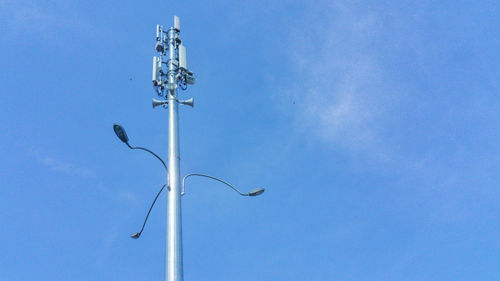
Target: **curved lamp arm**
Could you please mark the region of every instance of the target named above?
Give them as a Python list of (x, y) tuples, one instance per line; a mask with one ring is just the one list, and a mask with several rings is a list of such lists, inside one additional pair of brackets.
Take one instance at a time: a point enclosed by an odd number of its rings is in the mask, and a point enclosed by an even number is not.
[(169, 174), (168, 169), (163, 159), (156, 154), (150, 150), (146, 148), (140, 147), (132, 147), (128, 142), (124, 143), (131, 149), (133, 150), (136, 149), (143, 150), (147, 152), (148, 152), (154, 156), (161, 162), (165, 169), (167, 173), (167, 175)]
[(190, 177), (193, 176), (198, 176), (213, 179), (222, 183), (226, 185), (242, 196), (256, 196), (261, 194), (265, 191), (264, 190), (263, 188), (258, 188), (253, 190), (248, 193), (243, 193), (235, 187), (229, 183), (222, 180), (218, 178), (208, 175), (196, 173), (185, 175), (182, 181), (182, 190), (181, 195), (185, 195), (185, 180)]
[(144, 229), (148, 219), (151, 211), (153, 207), (159, 196), (167, 184), (164, 184), (160, 190), (157, 194), (149, 209), (144, 221), (142, 227), (140, 231), (132, 234), (130, 237), (134, 239), (138, 239), (141, 235)]
[(163, 165), (167, 173), (167, 180), (169, 176), (169, 172), (167, 167), (163, 159), (156, 154), (150, 150), (146, 148), (140, 147), (133, 147), (128, 143), (129, 139), (126, 133), (124, 128), (119, 124), (118, 123), (114, 123), (113, 125), (113, 129), (117, 137), (131, 149), (133, 150), (136, 149), (143, 150), (150, 153), (151, 154), (157, 158)]

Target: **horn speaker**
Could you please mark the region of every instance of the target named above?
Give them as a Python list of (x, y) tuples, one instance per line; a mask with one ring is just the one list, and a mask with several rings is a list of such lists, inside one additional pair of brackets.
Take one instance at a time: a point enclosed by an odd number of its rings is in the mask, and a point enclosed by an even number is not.
[(154, 108), (158, 106), (163, 105), (168, 103), (168, 101), (164, 100), (160, 100), (153, 98), (152, 101), (152, 107)]
[(193, 107), (194, 107), (194, 98), (190, 98), (190, 99), (180, 101), (181, 104), (187, 105)]

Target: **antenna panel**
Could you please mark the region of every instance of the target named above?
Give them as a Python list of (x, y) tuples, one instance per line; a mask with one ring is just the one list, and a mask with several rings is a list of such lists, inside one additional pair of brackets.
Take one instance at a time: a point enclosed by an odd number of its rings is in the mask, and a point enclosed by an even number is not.
[(174, 27), (179, 33), (180, 31), (180, 20), (178, 16), (174, 16)]
[(185, 46), (181, 44), (180, 46), (179, 44), (179, 67), (182, 69), (187, 70), (186, 50)]
[(152, 80), (154, 84), (157, 80), (157, 58), (155, 55), (153, 58), (153, 63), (152, 76)]

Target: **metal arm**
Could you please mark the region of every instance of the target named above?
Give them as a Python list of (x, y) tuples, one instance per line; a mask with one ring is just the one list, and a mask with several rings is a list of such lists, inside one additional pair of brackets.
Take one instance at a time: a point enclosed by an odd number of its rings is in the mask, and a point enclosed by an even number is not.
[[(167, 174), (167, 179), (169, 176), (169, 172), (167, 167), (164, 161), (156, 154), (150, 150), (146, 148), (140, 147), (133, 147), (127, 142), (124, 143), (132, 150), (136, 149), (143, 150), (148, 152), (154, 156), (161, 162), (165, 169)], [(168, 178), (167, 181), (168, 183)]]
[(148, 152), (154, 156), (160, 161), (161, 161), (161, 162), (165, 168), (168, 174), (168, 169), (164, 161), (156, 154), (150, 150), (146, 148), (140, 147), (132, 147), (127, 141), (126, 145), (131, 149), (136, 149), (143, 150)]
[(193, 173), (185, 176), (184, 177), (182, 183), (182, 190), (181, 195), (184, 195), (185, 191), (185, 189), (184, 185), (185, 181), (188, 177), (195, 176), (205, 177), (208, 178), (213, 179), (222, 183), (226, 185), (238, 193), (239, 195), (244, 196), (249, 196), (249, 194), (240, 192), (237, 188), (230, 184), (218, 178), (203, 174)]
[(138, 239), (142, 233), (144, 229), (151, 211), (153, 207), (159, 196), (167, 184), (164, 184), (160, 190), (157, 194), (149, 209), (144, 221), (142, 227), (140, 231), (135, 233), (131, 235), (131, 238), (136, 239)]

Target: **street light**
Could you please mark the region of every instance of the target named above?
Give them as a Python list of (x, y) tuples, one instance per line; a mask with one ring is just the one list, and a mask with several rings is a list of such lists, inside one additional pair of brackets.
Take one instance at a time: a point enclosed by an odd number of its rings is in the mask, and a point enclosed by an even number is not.
[[(163, 159), (156, 154), (150, 150), (146, 148), (140, 147), (133, 147), (128, 143), (129, 139), (126, 133), (124, 128), (119, 124), (115, 123), (114, 125), (113, 123), (113, 129), (118, 138), (124, 143), (132, 150), (136, 149), (143, 150), (147, 152), (148, 152), (154, 156), (161, 162), (165, 169), (167, 174), (167, 183), (168, 181), (169, 174), (168, 169)], [(157, 194), (150, 207), (144, 221), (141, 229), (139, 232), (133, 233), (133, 234), (129, 236), (134, 239), (138, 239), (141, 235), (144, 229), (148, 219), (151, 211), (155, 204), (159, 196), (163, 190), (168, 184), (164, 184), (160, 190)]]
[(185, 180), (190, 177), (192, 176), (196, 176), (209, 178), (220, 182), (224, 184), (232, 189), (242, 196), (257, 196), (263, 193), (264, 193), (265, 189), (263, 188), (258, 188), (254, 189), (247, 193), (243, 193), (235, 187), (229, 183), (225, 181), (215, 177), (208, 175), (196, 173), (186, 175), (183, 179), (182, 184), (182, 190), (181, 195), (185, 195)]
[(119, 124), (115, 123), (114, 125), (113, 123), (113, 129), (118, 138), (123, 142), (127, 144), (128, 144), (128, 140), (129, 140), (127, 135), (123, 127)]
[[(208, 175), (196, 173), (192, 173), (185, 176), (182, 181), (182, 190), (181, 195), (184, 195), (185, 191), (185, 180), (192, 176), (196, 176), (208, 178), (218, 181), (224, 184), (229, 187), (242, 196), (249, 196), (254, 197), (262, 194), (266, 190), (263, 188), (257, 188), (252, 190), (247, 193), (243, 193), (231, 184), (219, 178)], [(162, 163), (165, 168), (167, 173), (167, 177), (169, 177), (168, 169), (164, 161), (156, 154), (150, 150), (142, 147), (134, 147), (129, 144), (129, 139), (124, 128), (118, 123), (113, 124), (113, 129), (118, 138), (124, 143), (132, 150), (137, 149), (143, 150), (148, 152), (157, 158)], [(163, 190), (169, 184), (164, 184), (157, 194), (150, 207), (148, 211), (140, 231), (134, 233), (130, 235), (131, 238), (136, 239), (140, 238), (143, 231), (147, 222), (152, 209), (154, 206), (159, 196)]]
[(138, 239), (141, 235), (144, 229), (151, 211), (157, 200), (159, 196), (167, 184), (164, 184), (160, 190), (157, 194), (150, 207), (143, 223), (141, 230), (138, 232), (131, 234), (130, 237), (134, 239)]
[(124, 143), (131, 149), (136, 149), (143, 150), (150, 153), (151, 154), (157, 158), (163, 165), (166, 170), (168, 177), (168, 169), (163, 159), (149, 149), (141, 147), (133, 147), (128, 143), (129, 139), (125, 131), (125, 130), (120, 124), (114, 123), (113, 125), (113, 129), (118, 138)]
[(263, 192), (264, 194), (265, 189), (263, 188), (257, 188), (253, 190), (248, 193), (249, 196), (257, 196), (262, 194)]

